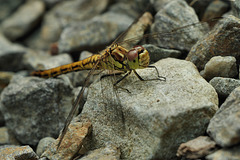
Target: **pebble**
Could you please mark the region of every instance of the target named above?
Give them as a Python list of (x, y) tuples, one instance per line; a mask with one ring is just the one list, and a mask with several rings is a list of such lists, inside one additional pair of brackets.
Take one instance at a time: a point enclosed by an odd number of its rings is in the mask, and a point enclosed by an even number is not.
[(49, 146), (53, 143), (54, 143), (55, 139), (51, 137), (46, 137), (42, 138), (39, 142), (36, 150), (36, 154), (39, 156), (41, 156), (44, 152), (45, 151), (46, 151)]
[(221, 55), (222, 56), (231, 56), (235, 57), (237, 61), (239, 60), (240, 56), (239, 47), (238, 36), (240, 33), (240, 20), (233, 16), (227, 16), (229, 17), (223, 19), (220, 25), (213, 30), (209, 33), (208, 32), (207, 36), (197, 42), (191, 49), (191, 50), (186, 58), (186, 60), (193, 62), (197, 67), (200, 71), (203, 69), (205, 65), (212, 57)]
[(213, 152), (217, 149), (216, 144), (213, 140), (210, 139), (210, 137), (204, 136), (200, 136), (196, 138), (180, 145), (178, 149), (177, 154), (178, 157), (183, 156), (189, 159), (196, 159), (204, 157), (207, 155), (208, 155)]
[(239, 79), (227, 78), (220, 77), (216, 77), (209, 81), (209, 82), (215, 89), (219, 96), (224, 97), (222, 98), (227, 98), (229, 95), (235, 88), (240, 87), (240, 81)]
[(43, 14), (45, 10), (45, 6), (43, 2), (39, 0), (33, 0), (35, 1), (29, 0), (24, 3), (26, 4), (20, 6), (17, 11), (13, 12), (15, 13), (9, 17), (5, 20), (3, 21), (2, 26), (2, 30), (5, 36), (9, 39), (14, 41), (22, 37), (31, 31), (40, 21), (40, 19)]
[(240, 100), (239, 102), (240, 96), (240, 87), (237, 88), (233, 90), (233, 91), (228, 97), (225, 101), (220, 107), (220, 108), (214, 116), (210, 121), (209, 126), (208, 124), (207, 132), (214, 140), (217, 144), (218, 145), (222, 147), (231, 147), (240, 143), (240, 133), (239, 135), (240, 129), (240, 125), (239, 127), (240, 119)]
[(32, 160), (38, 160), (38, 157), (31, 147), (27, 145), (25, 146), (13, 146), (8, 145), (4, 146), (1, 146), (0, 149), (0, 159), (3, 160), (24, 160), (22, 159), (27, 160), (25, 159)]
[(209, 155), (205, 158), (208, 160), (239, 160), (240, 158), (240, 154), (239, 149), (240, 151), (240, 147), (239, 145), (234, 147), (233, 146), (230, 150), (229, 148), (221, 149), (217, 151), (212, 154)]
[(231, 56), (221, 57), (223, 56), (215, 56), (211, 58), (206, 64), (203, 71), (202, 70), (201, 74), (206, 80), (210, 80), (215, 77), (225, 77), (232, 78), (237, 76), (238, 72), (236, 61), (236, 58)]
[(47, 80), (35, 77), (30, 77), (14, 76), (11, 82), (4, 90), (1, 95), (0, 108), (2, 113), (3, 113), (7, 128), (13, 133), (17, 140), (23, 144), (27, 144), (36, 145), (40, 139), (47, 136), (51, 136), (56, 137), (63, 126), (65, 120), (70, 110), (73, 98), (74, 98), (72, 91), (72, 86), (68, 78), (62, 79), (47, 79)]

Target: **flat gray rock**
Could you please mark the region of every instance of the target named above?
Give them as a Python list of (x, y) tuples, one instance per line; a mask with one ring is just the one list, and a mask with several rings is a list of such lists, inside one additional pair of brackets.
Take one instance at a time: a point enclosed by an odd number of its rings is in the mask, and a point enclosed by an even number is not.
[(207, 133), (211, 136), (218, 145), (222, 147), (230, 147), (240, 143), (240, 133), (239, 135), (240, 129), (240, 115), (239, 117), (240, 111), (240, 86), (233, 91), (221, 106), (220, 108), (211, 120), (207, 129)]
[(41, 138), (49, 136), (56, 137), (63, 126), (65, 120), (70, 110), (73, 98), (72, 87), (68, 79), (43, 79), (35, 77), (30, 77), (14, 76), (10, 84), (4, 89), (1, 95), (0, 108), (3, 114), (6, 123), (6, 127), (10, 130), (21, 143), (25, 144), (36, 145)]
[[(203, 79), (193, 64), (184, 60), (179, 60), (171, 58), (167, 58), (159, 61), (155, 65), (158, 69), (160, 75), (166, 77), (166, 82), (157, 80), (151, 81), (140, 81), (133, 73), (117, 85), (121, 87), (116, 91), (112, 86), (112, 77), (104, 78), (100, 81), (91, 85), (88, 91), (88, 98), (81, 115), (90, 119), (93, 125), (92, 138), (89, 145), (95, 148), (99, 148), (105, 146), (108, 141), (118, 145), (121, 151), (121, 158), (132, 159), (152, 159), (156, 158), (163, 159), (173, 159), (176, 155), (177, 149), (180, 144), (203, 134), (211, 117), (214, 115), (218, 107), (218, 98), (214, 88)], [(145, 79), (151, 79), (156, 78), (156, 70), (150, 69), (137, 70), (140, 75)], [(128, 93), (124, 88), (129, 90), (132, 93)]]

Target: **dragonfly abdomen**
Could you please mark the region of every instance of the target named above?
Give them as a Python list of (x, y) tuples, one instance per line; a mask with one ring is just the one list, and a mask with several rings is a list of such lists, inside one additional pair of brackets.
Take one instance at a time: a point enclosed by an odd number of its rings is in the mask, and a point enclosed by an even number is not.
[[(55, 77), (61, 75), (61, 74), (65, 74), (70, 72), (84, 70), (89, 70), (93, 68), (93, 67), (97, 62), (101, 56), (102, 55), (97, 54), (83, 60), (79, 61), (69, 64), (64, 65), (54, 68), (46, 70), (41, 70), (32, 72), (31, 75), (40, 77), (45, 78)], [(101, 66), (96, 66), (97, 69), (101, 68)]]

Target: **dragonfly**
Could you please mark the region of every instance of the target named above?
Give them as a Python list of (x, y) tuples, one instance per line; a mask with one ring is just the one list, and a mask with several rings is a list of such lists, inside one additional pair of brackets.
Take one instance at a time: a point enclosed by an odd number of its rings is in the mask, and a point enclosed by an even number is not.
[[(109, 46), (104, 50), (99, 53), (101, 54), (96, 54), (83, 60), (79, 61), (69, 64), (46, 70), (40, 70), (32, 72), (31, 75), (45, 78), (56, 77), (63, 74), (84, 70), (90, 70), (80, 91), (72, 106), (71, 110), (65, 122), (65, 124), (60, 135), (59, 142), (57, 146), (57, 150), (59, 148), (70, 123), (74, 116), (79, 104), (83, 97), (84, 90), (88, 85), (91, 75), (93, 75), (94, 71), (99, 69), (104, 70), (113, 70), (120, 71), (126, 74), (112, 84), (115, 86), (128, 76), (133, 72), (139, 80), (144, 81), (151, 81), (153, 80), (166, 81), (166, 77), (159, 75), (158, 69), (154, 66), (149, 65), (150, 63), (150, 59), (149, 52), (143, 46), (139, 45), (135, 46), (129, 50), (122, 45), (121, 44), (129, 42), (138, 40), (139, 37), (134, 38), (130, 38), (122, 42), (118, 43), (119, 39), (122, 39), (131, 28), (134, 23), (123, 33)], [(157, 78), (149, 79), (144, 79), (137, 73), (136, 69), (143, 69), (145, 68), (151, 68), (155, 69), (157, 74)], [(163, 33), (146, 34), (144, 37), (157, 37), (165, 35), (171, 34), (176, 31), (181, 29), (200, 24), (199, 22), (191, 24)], [(113, 75), (114, 74), (107, 74), (102, 77)]]

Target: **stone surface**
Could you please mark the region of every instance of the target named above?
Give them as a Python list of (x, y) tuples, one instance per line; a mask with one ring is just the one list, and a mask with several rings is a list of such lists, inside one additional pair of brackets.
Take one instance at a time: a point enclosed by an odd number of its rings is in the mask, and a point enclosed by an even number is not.
[(51, 160), (57, 160), (61, 159), (68, 160), (73, 159), (79, 152), (82, 154), (81, 150), (84, 146), (86, 142), (86, 137), (91, 133), (92, 127), (91, 123), (89, 122), (75, 122), (70, 124), (67, 132), (61, 144), (58, 149), (59, 150), (56, 150), (59, 142), (59, 138), (54, 142), (51, 145), (41, 156), (42, 157), (46, 157)]
[(154, 44), (160, 47), (177, 49), (182, 50), (190, 50), (190, 49), (200, 38), (204, 36), (204, 35), (208, 29), (207, 27), (203, 25), (199, 25), (192, 27), (188, 27), (176, 30), (172, 34), (172, 30), (177, 28), (180, 27), (198, 22), (199, 22), (198, 18), (193, 9), (184, 1), (182, 1), (174, 0), (164, 6), (164, 8), (157, 13), (154, 18), (154, 23), (151, 27), (151, 32), (156, 34), (150, 39), (150, 43)]
[(221, 106), (220, 108), (211, 120), (208, 127), (207, 132), (214, 140), (219, 146), (224, 147), (229, 147), (240, 143), (240, 133), (239, 135), (240, 129), (240, 125), (239, 127), (240, 119), (240, 86), (233, 91)]
[(13, 134), (8, 131), (7, 127), (0, 127), (0, 145), (13, 144), (17, 145), (18, 144), (19, 144), (14, 137)]
[(240, 147), (239, 145), (231, 148), (222, 149), (217, 151), (212, 154), (207, 156), (206, 159), (209, 160), (239, 160), (240, 158), (240, 154), (239, 149), (240, 151)]
[(235, 57), (229, 56), (224, 57), (220, 56), (215, 56), (211, 58), (206, 64), (203, 71), (202, 70), (201, 74), (205, 79), (210, 80), (215, 77), (227, 77), (231, 78), (237, 76), (238, 72), (237, 68), (236, 59)]
[(14, 14), (7, 18), (2, 24), (2, 30), (4, 34), (7, 38), (11, 40), (15, 40), (22, 37), (32, 30), (38, 24), (40, 19), (44, 12), (45, 8), (44, 4), (42, 1), (38, 0), (33, 0), (35, 1), (29, 0), (25, 3), (25, 4), (18, 8), (18, 10), (14, 12)]
[(108, 0), (102, 0), (101, 2), (97, 0), (74, 0), (70, 1), (64, 1), (54, 6), (44, 17), (42, 26), (40, 31), (39, 36), (34, 39), (35, 43), (31, 44), (33, 48), (34, 46), (38, 48), (48, 49), (51, 43), (57, 42), (59, 39), (63, 29), (73, 23), (80, 24), (80, 25), (86, 21), (91, 19), (105, 10), (108, 4)]
[(52, 143), (56, 140), (55, 139), (51, 137), (46, 137), (42, 138), (39, 142), (36, 150), (36, 154), (39, 156), (41, 156), (44, 151), (47, 150), (47, 149), (51, 144)]
[[(99, 47), (104, 47), (108, 44), (112, 42), (117, 36), (118, 35), (125, 30), (133, 20), (133, 19), (130, 18), (124, 15), (117, 14), (110, 12), (106, 12), (106, 13), (100, 16), (98, 16), (90, 20), (80, 24), (79, 23), (71, 25), (70, 26), (65, 28), (62, 33), (59, 42), (59, 51), (62, 52), (67, 52), (81, 50), (86, 50), (95, 51)], [(94, 48), (92, 47), (95, 46)]]
[(222, 56), (234, 56), (238, 62), (240, 57), (239, 46), (240, 45), (238, 39), (239, 39), (240, 31), (240, 20), (233, 16), (227, 16), (229, 17), (223, 19), (221, 24), (219, 25), (202, 39), (195, 44), (191, 49), (191, 50), (186, 58), (186, 60), (193, 62), (198, 68), (199, 70), (203, 69), (205, 65), (212, 57), (221, 55)]
[(181, 56), (182, 53), (180, 51), (172, 49), (168, 49), (160, 48), (154, 45), (150, 44), (143, 44), (145, 45), (141, 45), (149, 52), (150, 56), (151, 63), (152, 62), (156, 62), (161, 59), (169, 57), (177, 58)]
[(0, 22), (6, 18), (20, 6), (18, 5), (20, 5), (25, 1), (23, 0), (17, 0), (19, 1), (13, 0), (7, 0), (9, 1), (4, 0), (0, 0)]
[(0, 148), (0, 159), (3, 160), (38, 160), (38, 157), (35, 153), (30, 146), (5, 146)]
[(30, 70), (37, 70), (41, 69), (41, 70), (53, 68), (63, 65), (68, 64), (73, 62), (73, 61), (69, 54), (62, 54), (54, 56), (50, 56), (49, 54), (46, 54), (46, 52), (42, 52), (38, 51), (28, 50), (28, 51), (24, 56), (23, 58), (24, 66)]
[[(10, 81), (12, 78), (14, 74), (13, 72), (6, 72), (0, 71), (0, 94), (4, 87), (5, 88), (10, 82)], [(0, 121), (0, 125), (1, 127), (1, 123)]]
[(236, 88), (240, 86), (240, 80), (236, 79), (228, 78), (218, 77), (213, 78), (210, 82), (209, 80), (209, 82), (215, 89), (219, 96), (224, 97), (224, 98), (228, 97), (231, 92)]
[(77, 160), (94, 160), (92, 159), (97, 160), (119, 160), (120, 158), (120, 151), (115, 145), (109, 144), (105, 147), (103, 147), (89, 152), (83, 157)]
[(19, 45), (15, 44), (14, 44), (10, 42), (1, 34), (0, 35), (0, 70), (3, 71), (18, 71), (24, 68), (22, 61), (23, 57), (26, 52), (26, 49)]
[(216, 143), (209, 138), (210, 137), (205, 136), (202, 136), (198, 137), (185, 143), (182, 143), (179, 147), (177, 152), (177, 156), (185, 157), (189, 159), (195, 159), (205, 157), (205, 156), (210, 154), (211, 153), (215, 150), (216, 150)]
[[(105, 146), (106, 142), (111, 142), (118, 145), (121, 151), (121, 158), (130, 159), (172, 159), (175, 155), (180, 144), (203, 134), (211, 117), (213, 116), (217, 109), (218, 101), (217, 94), (212, 86), (207, 83), (201, 76), (193, 64), (187, 61), (169, 58), (161, 60), (155, 64), (161, 76), (166, 76), (166, 82), (157, 80), (153, 81), (141, 81), (133, 74), (124, 79), (118, 86), (124, 87), (117, 90), (113, 90), (111, 77), (102, 79), (101, 81), (91, 85), (88, 91), (88, 97), (81, 115), (89, 118), (93, 125), (92, 138), (89, 145), (95, 148), (99, 148)], [(137, 70), (143, 79), (151, 79), (157, 77), (155, 69), (145, 69), (143, 70)], [(130, 90), (127, 93), (123, 88)]]
[(230, 5), (229, 4), (224, 2), (225, 1), (211, 1), (211, 2), (206, 9), (202, 18), (202, 21), (207, 21), (217, 17), (220, 17), (230, 9)]
[(47, 80), (35, 77), (30, 77), (14, 76), (11, 82), (3, 91), (1, 95), (0, 108), (4, 116), (6, 123), (7, 128), (11, 131), (20, 142), (24, 144), (36, 145), (40, 139), (47, 136), (51, 136), (56, 137), (63, 126), (65, 120), (70, 110), (72, 104), (73, 96), (72, 90), (72, 86), (67, 78), (63, 76), (62, 79), (47, 79)]

